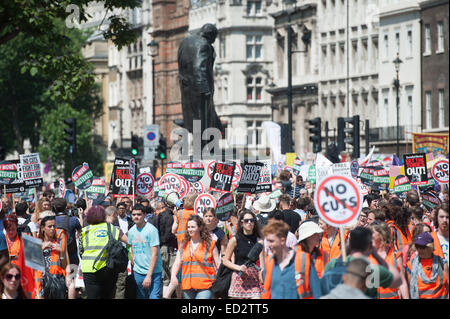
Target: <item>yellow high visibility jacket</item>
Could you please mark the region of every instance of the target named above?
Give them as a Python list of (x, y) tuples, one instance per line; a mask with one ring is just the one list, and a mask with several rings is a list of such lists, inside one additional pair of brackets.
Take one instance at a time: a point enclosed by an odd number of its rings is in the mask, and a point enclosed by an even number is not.
[[(81, 264), (81, 269), (83, 273), (92, 273), (97, 271), (101, 269), (106, 266), (106, 257), (107, 253), (105, 249), (96, 264), (94, 266), (94, 262), (99, 255), (107, 244), (109, 240), (107, 228), (107, 224), (105, 222), (99, 224), (86, 226), (82, 229), (81, 242), (81, 249), (82, 253)], [(111, 229), (112, 237), (118, 240), (119, 238), (119, 231), (117, 227), (110, 225)]]

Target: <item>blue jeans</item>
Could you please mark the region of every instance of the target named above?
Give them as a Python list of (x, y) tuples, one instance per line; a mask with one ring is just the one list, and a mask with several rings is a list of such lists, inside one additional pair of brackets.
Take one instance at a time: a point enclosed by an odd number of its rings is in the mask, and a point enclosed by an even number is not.
[(209, 290), (199, 290), (192, 289), (188, 290), (183, 290), (182, 292), (184, 300), (185, 299), (211, 299), (212, 295), (211, 291)]
[(136, 284), (136, 299), (160, 299), (162, 295), (162, 272), (152, 274), (151, 286), (147, 289), (143, 288), (142, 284), (146, 276), (138, 273), (134, 272), (134, 277)]

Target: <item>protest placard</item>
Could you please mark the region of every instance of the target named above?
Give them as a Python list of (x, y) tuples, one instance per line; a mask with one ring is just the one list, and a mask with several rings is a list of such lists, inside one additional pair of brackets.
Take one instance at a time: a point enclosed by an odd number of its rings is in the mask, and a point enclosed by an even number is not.
[(353, 178), (339, 175), (333, 175), (326, 178), (319, 183), (314, 194), (314, 204), (319, 215), (326, 223), (335, 227), (343, 227), (353, 224), (357, 219), (362, 208), (363, 199), (359, 187)]
[(221, 196), (217, 202), (216, 207), (216, 213), (217, 217), (220, 221), (224, 221), (228, 220), (232, 213), (234, 209), (234, 201), (233, 194), (231, 193), (225, 193), (225, 194)]
[(64, 198), (66, 190), (65, 182), (63, 178), (59, 178), (58, 193), (57, 197), (62, 198)]
[(105, 196), (106, 188), (105, 181), (100, 178), (96, 177), (94, 177), (91, 186), (85, 190), (87, 198), (93, 200), (100, 200), (104, 198)]
[(38, 238), (24, 234), (22, 234), (23, 245), (25, 260), (25, 265), (33, 269), (43, 272), (45, 272), (45, 265), (43, 253), (42, 248), (42, 240)]
[(415, 154), (404, 154), (403, 159), (405, 170), (405, 174), (409, 179), (412, 185), (419, 185), (427, 183), (427, 172), (428, 174), (426, 163), (426, 153), (417, 153)]
[(72, 181), (78, 189), (83, 190), (85, 190), (89, 188), (92, 184), (94, 177), (93, 173), (90, 169), (88, 163), (83, 163), (83, 165), (80, 165), (76, 167), (73, 171), (72, 176)]
[(136, 182), (136, 190), (137, 194), (142, 196), (149, 197), (153, 189), (154, 185), (154, 177), (149, 173), (142, 173), (137, 177)]
[(14, 193), (23, 192), (28, 188), (25, 184), (23, 179), (22, 168), (20, 161), (21, 160), (9, 160), (7, 161), (1, 161), (2, 165), (6, 165), (10, 168), (12, 168), (12, 166), (8, 166), (12, 165), (16, 167), (17, 174), (16, 175), (14, 179), (6, 178), (3, 179), (3, 183), (0, 183), (4, 185), (1, 188), (1, 190), (4, 194), (6, 189), (6, 194)]
[(409, 191), (410, 189), (411, 191), (411, 185), (409, 180), (408, 177), (407, 177), (403, 175), (399, 175), (395, 177), (395, 180), (393, 185), (392, 192), (393, 193), (400, 195), (402, 198), (404, 195), (404, 193)]
[(204, 175), (205, 169), (203, 163), (199, 161), (192, 162), (183, 163), (179, 162), (170, 162), (167, 164), (166, 173), (171, 173), (179, 175), (185, 178), (188, 182), (193, 183), (200, 181)]
[(422, 201), (423, 205), (431, 209), (433, 209), (437, 206), (441, 204), (441, 202), (438, 195), (432, 190), (428, 190), (422, 194)]
[(3, 161), (5, 162), (0, 162), (0, 184), (9, 184), (18, 177), (18, 169), (16, 164), (9, 161)]
[(128, 197), (133, 196), (132, 185), (132, 181), (130, 176), (130, 172), (129, 159), (119, 158), (115, 158), (113, 170), (111, 177), (110, 188), (111, 193), (113, 198)]
[(210, 194), (205, 193), (198, 195), (194, 203), (194, 211), (201, 217), (203, 217), (203, 214), (207, 208), (216, 208), (216, 201), (214, 197)]
[(242, 166), (242, 174), (238, 186), (237, 191), (245, 193), (256, 193), (256, 187), (259, 181), (260, 174), (264, 164), (260, 162), (250, 163), (245, 162)]
[(234, 162), (229, 163), (225, 162), (216, 162), (214, 166), (214, 170), (211, 177), (210, 189), (214, 191), (223, 192), (230, 192), (236, 163)]
[(374, 167), (373, 174), (373, 187), (379, 190), (388, 190), (390, 182), (390, 180), (389, 171), (383, 166), (376, 166), (378, 167)]
[(256, 187), (256, 193), (272, 192), (272, 186), (271, 165), (271, 161), (269, 160), (262, 160), (260, 161), (263, 165), (263, 166), (261, 170), (259, 179), (258, 183)]
[(20, 154), (20, 160), (22, 171), (22, 176), (24, 183), (26, 187), (37, 187), (42, 185), (43, 183), (39, 153), (32, 153), (30, 154)]
[(434, 164), (432, 168), (432, 175), (435, 180), (439, 183), (444, 184), (448, 184), (449, 182), (449, 160), (447, 159), (441, 159)]

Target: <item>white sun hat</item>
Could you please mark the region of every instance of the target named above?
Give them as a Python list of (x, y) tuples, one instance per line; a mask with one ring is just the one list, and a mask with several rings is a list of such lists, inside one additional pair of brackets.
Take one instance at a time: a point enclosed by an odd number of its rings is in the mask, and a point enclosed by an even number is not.
[(317, 233), (323, 233), (323, 229), (319, 227), (319, 225), (312, 221), (306, 221), (308, 222), (303, 222), (300, 226), (298, 230), (298, 243), (308, 238)]

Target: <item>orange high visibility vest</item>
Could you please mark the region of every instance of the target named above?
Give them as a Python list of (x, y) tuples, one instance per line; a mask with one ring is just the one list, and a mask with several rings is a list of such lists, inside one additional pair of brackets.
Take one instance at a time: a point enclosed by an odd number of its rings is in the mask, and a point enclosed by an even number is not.
[(187, 224), (188, 220), (191, 215), (196, 215), (195, 211), (191, 209), (182, 209), (184, 210), (179, 210), (175, 216), (178, 226), (176, 231), (176, 235), (178, 243), (178, 246), (180, 246), (184, 239), (185, 234), (187, 230)]
[(444, 258), (444, 257), (441, 245), (440, 244), (438, 236), (437, 238), (437, 233), (433, 230), (432, 229), (431, 236), (432, 234), (434, 249), (433, 254), (442, 257), (440, 258)]
[(321, 278), (324, 271), (324, 269), (326, 265), (329, 261), (330, 259), (328, 253), (323, 250), (319, 248), (320, 249), (318, 249), (320, 253), (316, 258), (315, 263), (314, 261), (314, 266), (318, 275), (319, 279)]
[(404, 246), (411, 242), (411, 234), (408, 230), (406, 237), (403, 233), (394, 222), (390, 224), (391, 230), (391, 235), (393, 239), (394, 237), (394, 246), (395, 250), (400, 251), (402, 251)]
[(408, 226), (408, 229), (411, 234), (412, 234), (413, 231), (415, 227), (415, 225), (411, 220)]
[[(442, 269), (433, 283), (426, 284), (421, 280), (420, 276), (417, 276), (417, 284), (419, 292), (419, 299), (446, 299), (448, 294), (447, 287), (448, 279), (445, 275), (444, 271)], [(423, 271), (426, 277), (430, 279), (432, 272), (432, 263), (433, 257), (428, 259), (421, 259), (420, 262)], [(409, 269), (412, 269), (412, 261), (409, 261), (408, 264)], [(414, 259), (419, 258), (418, 254)], [(415, 284), (411, 282), (410, 285)]]
[[(66, 246), (66, 237), (61, 235), (66, 233), (61, 229), (56, 229), (56, 239), (53, 243), (58, 244), (63, 248), (63, 252), (60, 252), (55, 249), (51, 249), (50, 258), (50, 263), (48, 271), (52, 274), (57, 275), (62, 274), (60, 275), (66, 276), (66, 270), (61, 267), (60, 260), (61, 255), (65, 254)], [(42, 283), (43, 273), (40, 271), (35, 271), (35, 276), (36, 288), (40, 291), (42, 291)]]
[[(399, 299), (398, 292), (399, 288), (387, 288), (379, 287), (377, 290), (377, 299)], [(401, 254), (401, 252), (394, 252), (394, 249), (391, 247), (387, 253), (385, 260), (388, 264), (393, 265), (400, 272), (400, 268), (397, 262), (397, 258), (399, 258)], [(368, 258), (372, 264), (378, 264), (378, 263), (375, 258), (371, 255)]]
[(184, 247), (182, 251), (182, 261), (181, 265), (182, 269), (181, 286), (182, 291), (191, 289), (202, 290), (209, 289), (215, 280), (216, 276), (216, 272), (214, 263), (213, 252), (215, 245), (215, 241), (213, 239), (208, 247), (204, 242), (199, 243), (196, 249), (191, 257), (191, 242), (189, 241)]
[(10, 241), (7, 235), (5, 235), (8, 248), (8, 252), (10, 257), (10, 262), (14, 264), (19, 267), (21, 274), (21, 285), (26, 297), (29, 299), (34, 299), (36, 296), (35, 284), (34, 279), (35, 271), (31, 268), (26, 266), (24, 253), (23, 246), (23, 240), (17, 235), (13, 242)]
[[(330, 259), (335, 259), (340, 258), (341, 254), (341, 250), (340, 235), (338, 230), (335, 236), (335, 238), (331, 247), (330, 246), (328, 238), (324, 231), (320, 245), (320, 247), (323, 251), (327, 253)], [(344, 238), (348, 237), (346, 235), (348, 234), (344, 234)]]
[[(310, 290), (309, 283), (309, 278), (311, 263), (311, 258), (310, 254), (302, 251), (300, 247), (295, 249), (295, 277), (298, 296), (299, 294), (299, 299), (313, 299), (312, 294)], [(275, 263), (274, 259), (274, 255), (266, 256), (265, 264), (266, 276), (264, 282), (264, 290), (261, 296), (262, 299), (271, 299), (271, 294), (270, 290), (271, 288), (272, 276), (273, 268)]]

